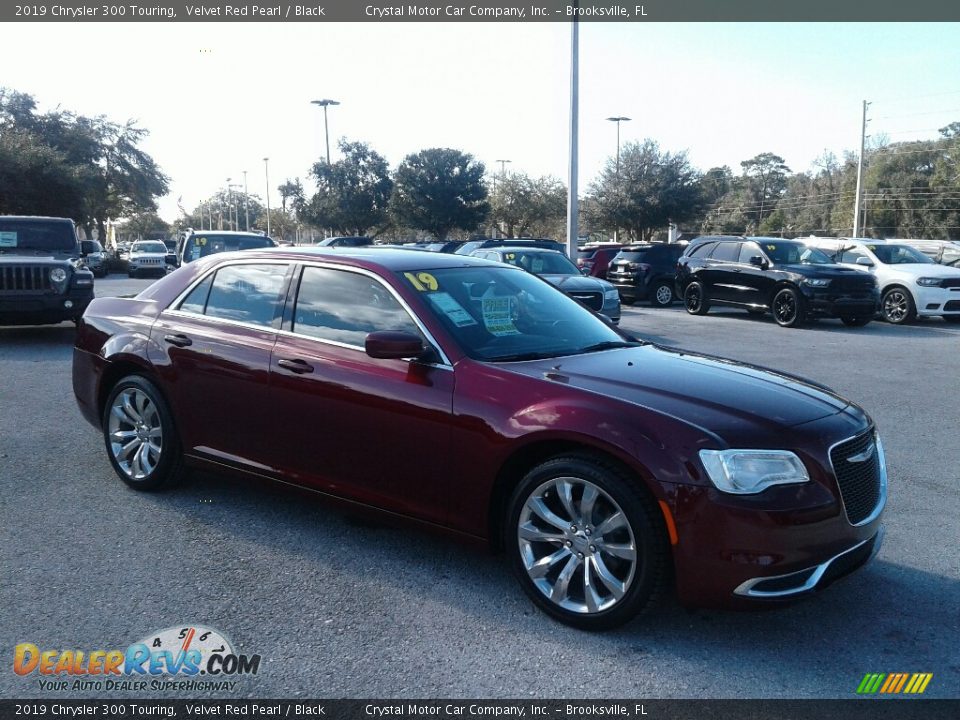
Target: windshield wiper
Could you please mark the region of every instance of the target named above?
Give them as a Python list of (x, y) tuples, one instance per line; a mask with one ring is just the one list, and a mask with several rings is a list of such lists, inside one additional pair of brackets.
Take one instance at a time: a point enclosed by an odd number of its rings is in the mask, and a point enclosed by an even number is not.
[(527, 352), (510, 355), (497, 356), (487, 359), (491, 362), (507, 362), (545, 359), (557, 357), (559, 353), (553, 352)]
[(631, 341), (619, 340), (617, 341), (607, 341), (594, 344), (578, 350), (578, 354), (593, 352), (597, 352), (612, 349), (631, 347), (637, 347), (644, 344), (642, 341)]

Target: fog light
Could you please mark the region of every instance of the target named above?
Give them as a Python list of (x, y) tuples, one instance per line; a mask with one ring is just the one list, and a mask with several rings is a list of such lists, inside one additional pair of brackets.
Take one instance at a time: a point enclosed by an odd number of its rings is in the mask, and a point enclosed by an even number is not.
[(74, 303), (70, 300), (66, 300), (64, 303), (64, 307), (68, 309), (72, 308)]

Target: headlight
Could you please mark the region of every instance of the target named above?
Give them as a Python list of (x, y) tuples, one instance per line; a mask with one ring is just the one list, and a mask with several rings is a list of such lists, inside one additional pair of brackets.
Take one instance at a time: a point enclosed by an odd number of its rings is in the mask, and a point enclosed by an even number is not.
[(809, 482), (810, 478), (805, 466), (795, 454), (789, 451), (773, 450), (741, 450), (736, 449), (723, 451), (709, 450), (701, 450), (699, 455), (710, 479), (719, 490), (734, 494), (755, 494), (775, 485)]
[(51, 281), (55, 283), (61, 283), (65, 281), (67, 276), (66, 272), (63, 268), (58, 267), (51, 269), (49, 276)]
[(926, 287), (932, 287), (939, 286), (941, 282), (941, 278), (927, 277), (921, 277), (916, 280), (916, 282), (918, 285)]
[(829, 279), (821, 279), (809, 278), (802, 281), (807, 285), (811, 287), (826, 287), (830, 284), (831, 280)]
[(604, 294), (604, 300), (619, 300), (619, 293), (617, 289), (613, 288), (605, 291)]

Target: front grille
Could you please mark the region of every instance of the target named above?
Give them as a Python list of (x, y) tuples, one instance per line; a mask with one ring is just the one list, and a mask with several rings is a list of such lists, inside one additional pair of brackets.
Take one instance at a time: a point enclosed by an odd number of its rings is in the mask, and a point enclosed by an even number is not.
[[(855, 525), (862, 522), (872, 514), (881, 500), (881, 483), (879, 457), (873, 433), (870, 431), (834, 447), (829, 454), (849, 522)], [(859, 461), (851, 461), (851, 458), (861, 458), (865, 455), (869, 456)]]
[(960, 310), (960, 300), (951, 300), (945, 304), (943, 309), (946, 311), (956, 311)]
[(836, 291), (850, 293), (865, 293), (870, 292), (875, 289), (876, 285), (874, 279), (869, 276), (858, 277), (852, 276), (834, 278), (831, 283), (831, 288)]
[(2, 265), (0, 269), (0, 292), (44, 292), (50, 288), (49, 271), (49, 266), (27, 265)]
[(603, 294), (598, 292), (578, 292), (569, 293), (570, 296), (579, 301), (591, 309), (597, 311), (601, 310), (603, 306)]
[(947, 278), (941, 281), (941, 287), (946, 288), (956, 288), (960, 287), (960, 278)]
[(132, 261), (134, 264), (141, 265), (156, 265), (158, 266), (165, 263), (165, 258), (133, 258)]

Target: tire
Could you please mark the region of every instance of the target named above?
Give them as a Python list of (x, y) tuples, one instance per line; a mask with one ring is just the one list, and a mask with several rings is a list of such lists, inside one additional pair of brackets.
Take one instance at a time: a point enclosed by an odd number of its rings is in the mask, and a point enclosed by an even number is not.
[[(169, 487), (179, 481), (184, 476), (184, 462), (179, 440), (170, 408), (157, 386), (151, 380), (139, 375), (131, 375), (122, 379), (111, 389), (104, 407), (102, 419), (103, 436), (109, 460), (121, 480), (134, 489), (148, 491)], [(126, 446), (122, 444), (121, 439), (129, 440)]]
[(881, 314), (886, 321), (895, 324), (904, 324), (909, 323), (916, 319), (916, 308), (911, 294), (905, 288), (894, 286), (885, 291), (881, 303)]
[(710, 307), (705, 289), (702, 286), (699, 282), (691, 282), (686, 288), (684, 292), (684, 301), (685, 307), (688, 313), (694, 315), (706, 315)]
[(872, 316), (845, 316), (840, 318), (844, 325), (851, 327), (861, 327), (866, 325), (872, 320)]
[(659, 307), (663, 308), (671, 306), (675, 298), (672, 283), (667, 281), (659, 281), (654, 286), (650, 294), (650, 302), (653, 307)]
[(942, 315), (943, 320), (949, 323), (960, 323), (960, 315)]
[[(669, 548), (663, 517), (652, 497), (634, 479), (603, 459), (587, 455), (560, 456), (541, 464), (526, 475), (515, 490), (508, 505), (503, 539), (512, 569), (528, 596), (547, 614), (564, 623), (585, 630), (607, 630), (626, 623), (661, 595), (666, 585), (669, 563)], [(589, 501), (588, 517), (583, 515), (585, 499)]]
[(804, 320), (804, 311), (802, 298), (797, 291), (789, 287), (784, 287), (776, 293), (771, 304), (771, 311), (775, 320), (780, 327), (795, 328), (801, 326)]

